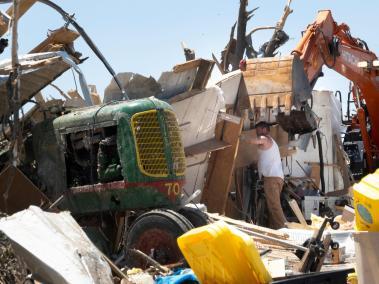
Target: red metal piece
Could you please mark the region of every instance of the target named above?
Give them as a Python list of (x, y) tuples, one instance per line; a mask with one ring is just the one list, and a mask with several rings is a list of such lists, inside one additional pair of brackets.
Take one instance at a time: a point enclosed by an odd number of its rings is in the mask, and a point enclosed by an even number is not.
[(75, 194), (95, 192), (102, 192), (110, 190), (126, 190), (130, 188), (141, 187), (151, 187), (155, 188), (162, 194), (168, 197), (169, 200), (174, 201), (176, 200), (177, 196), (181, 194), (184, 184), (184, 180), (164, 180), (166, 181), (148, 182), (136, 182), (118, 181), (106, 183), (101, 183), (93, 185), (87, 185), (69, 188), (71, 189), (67, 193), (76, 195)]
[(242, 59), (239, 64), (239, 69), (242, 71), (246, 71), (246, 68), (247, 64), (245, 59)]
[(368, 168), (370, 172), (374, 170), (373, 165), (373, 155), (370, 140), (369, 134), (366, 127), (366, 118), (364, 110), (365, 109), (359, 108), (357, 110), (357, 116), (359, 121), (359, 125), (363, 142), (366, 154), (366, 159)]

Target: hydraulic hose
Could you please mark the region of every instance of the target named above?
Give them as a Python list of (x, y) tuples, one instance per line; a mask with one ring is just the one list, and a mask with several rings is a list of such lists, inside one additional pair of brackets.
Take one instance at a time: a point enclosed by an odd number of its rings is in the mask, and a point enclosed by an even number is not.
[(318, 131), (317, 129), (316, 134), (318, 145), (319, 154), (320, 172), (321, 190), (322, 193), (325, 194), (325, 187), (324, 170), (324, 163), (322, 145), (321, 134), (319, 130)]

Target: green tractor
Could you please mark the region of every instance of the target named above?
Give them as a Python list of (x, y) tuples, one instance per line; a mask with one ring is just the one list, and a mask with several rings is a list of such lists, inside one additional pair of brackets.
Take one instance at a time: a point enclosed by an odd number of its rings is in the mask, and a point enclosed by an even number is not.
[[(104, 252), (109, 255), (124, 249), (128, 254), (131, 248), (138, 249), (154, 258), (162, 264), (178, 262), (182, 257), (176, 243), (177, 237), (196, 226), (205, 225), (207, 221), (204, 214), (199, 210), (181, 205), (182, 190), (186, 167), (184, 151), (176, 117), (169, 104), (154, 98), (148, 98), (139, 100), (111, 102), (107, 104), (78, 109), (53, 119), (46, 120), (35, 126), (32, 131), (32, 146), (34, 158), (38, 168), (37, 173), (40, 186), (51, 200), (58, 200), (58, 209), (69, 210), (86, 232), (92, 241)], [(133, 262), (136, 266), (144, 264)]]
[[(124, 88), (114, 71), (93, 41), (71, 15), (50, 1), (41, 1), (62, 15), (66, 22), (64, 30), (60, 29), (54, 32), (70, 33), (71, 41), (59, 41), (60, 36), (51, 36), (49, 43), (54, 41), (54, 48), (46, 47), (45, 41), (40, 44), (37, 49), (40, 53), (32, 53), (19, 58), (19, 81), (20, 103), (23, 107), (28, 102), (35, 103), (30, 116), (34, 117), (36, 105), (43, 118), (22, 127), (23, 149), (13, 157), (13, 143), (6, 132), (12, 129), (11, 119), (13, 108), (8, 102), (13, 90), (13, 84), (8, 86), (8, 77), (13, 61), (9, 60), (1, 64), (2, 73), (0, 85), (0, 145), (0, 172), (10, 167), (11, 156), (23, 176), (27, 177), (25, 184), (34, 183), (53, 203), (60, 210), (69, 210), (95, 244), (108, 256), (120, 251), (123, 246), (127, 252), (131, 248), (139, 249), (163, 264), (176, 262), (182, 258), (176, 242), (177, 237), (195, 226), (206, 224), (207, 220), (201, 212), (181, 205), (182, 190), (186, 168), (184, 151), (175, 114), (167, 103), (154, 98), (135, 100), (129, 100)], [(81, 58), (81, 53), (75, 51), (73, 42), (79, 34), (109, 71), (118, 87), (124, 101), (112, 101), (102, 105), (70, 110), (61, 104), (53, 105), (46, 112), (47, 104), (31, 100), (42, 90), (67, 70), (75, 70), (79, 75), (79, 79), (85, 105), (92, 105), (92, 99), (84, 76), (77, 65), (86, 60)], [(22, 190), (27, 187), (16, 185), (16, 202), (27, 199), (32, 204), (32, 194)], [(7, 192), (14, 182), (14, 173), (9, 179), (6, 172), (3, 177), (7, 184)], [(67, 29), (69, 23), (75, 28), (77, 33)], [(32, 121), (27, 115), (21, 120)], [(64, 93), (55, 86), (64, 97)]]

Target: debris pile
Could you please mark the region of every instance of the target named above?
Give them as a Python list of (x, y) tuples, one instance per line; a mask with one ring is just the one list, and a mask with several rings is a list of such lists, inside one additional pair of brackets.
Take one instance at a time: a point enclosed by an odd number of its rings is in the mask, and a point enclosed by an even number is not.
[(21, 283), (27, 278), (28, 274), (27, 269), (25, 265), (15, 253), (12, 247), (9, 239), (4, 233), (0, 232), (0, 283)]
[[(231, 30), (230, 38), (218, 61), (215, 55), (212, 60), (196, 58), (195, 51), (182, 44), (186, 61), (161, 74), (158, 79), (131, 72), (122, 72), (117, 75), (93, 42), (72, 16), (50, 1), (44, 0), (46, 4), (58, 11), (66, 21), (64, 27), (49, 32), (47, 37), (28, 54), (19, 57), (13, 43), (12, 59), (0, 61), (0, 211), (8, 214), (0, 219), (0, 282), (37, 281), (45, 283), (181, 283), (188, 281), (207, 283), (277, 283), (299, 279), (344, 279), (357, 262), (358, 279), (366, 263), (361, 257), (369, 250), (362, 240), (373, 246), (377, 236), (353, 230), (377, 231), (377, 175), (369, 175), (354, 187), (354, 199), (349, 189), (357, 178), (374, 169), (378, 120), (372, 110), (379, 85), (375, 78), (377, 63), (352, 65), (345, 53), (354, 50), (354, 56), (368, 60), (376, 57), (360, 39), (351, 36), (348, 26), (335, 23), (329, 10), (320, 11), (315, 22), (309, 26), (291, 55), (277, 57), (277, 51), (289, 38), (284, 28), (287, 17), (292, 13), (289, 0), (280, 19), (275, 26), (258, 27), (247, 33), (247, 24), (257, 9), (247, 11), (248, 1), (241, 0), (238, 18)], [(352, 92), (358, 113), (343, 120), (341, 98), (331, 92), (313, 90), (325, 64), (353, 81)], [(89, 85), (79, 67), (85, 61), (72, 43), (80, 36), (86, 41), (113, 77), (101, 100), (95, 85)], [(70, 69), (76, 72), (80, 87), (65, 91), (53, 81)], [(252, 36), (256, 31), (273, 29), (273, 36), (258, 49), (253, 46)], [(18, 8), (16, 1), (13, 34), (17, 36), (17, 19), (36, 1), (28, 1)], [(49, 86), (60, 95), (59, 99), (47, 99), (44, 91)], [(218, 80), (210, 80), (215, 64), (223, 76)], [(283, 217), (278, 227), (271, 220), (278, 215)], [(348, 128), (343, 140), (339, 134)], [(0, 21), (0, 33), (6, 27)], [(266, 171), (261, 169), (264, 156)]]

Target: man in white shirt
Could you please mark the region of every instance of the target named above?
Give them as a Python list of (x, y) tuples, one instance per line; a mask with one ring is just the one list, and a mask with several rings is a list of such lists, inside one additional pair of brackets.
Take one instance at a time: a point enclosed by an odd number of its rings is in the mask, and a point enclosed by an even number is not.
[(284, 177), (283, 172), (280, 154), (278, 146), (274, 140), (270, 135), (270, 127), (268, 123), (262, 121), (256, 124), (256, 128), (257, 138), (249, 140), (249, 143), (258, 145), (258, 173), (263, 177), (264, 183), (264, 189), (266, 201), (269, 212), (270, 227), (274, 229), (284, 228), (286, 221), (281, 205), (280, 197), (284, 181)]

